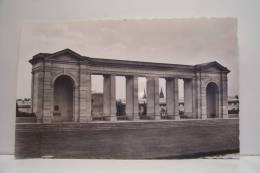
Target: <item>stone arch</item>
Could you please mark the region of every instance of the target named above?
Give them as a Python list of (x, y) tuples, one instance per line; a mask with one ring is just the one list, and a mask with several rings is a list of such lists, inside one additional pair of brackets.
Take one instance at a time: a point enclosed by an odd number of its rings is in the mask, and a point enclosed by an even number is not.
[(219, 117), (219, 89), (218, 85), (214, 82), (210, 82), (207, 84), (206, 91), (206, 102), (207, 118), (215, 118)]
[(66, 75), (59, 75), (59, 76), (55, 78), (53, 85), (54, 90), (53, 95), (53, 118), (54, 122), (61, 122), (72, 121), (74, 117), (73, 115), (74, 105), (74, 89), (75, 85), (74, 81), (70, 76)]
[(56, 75), (52, 78), (51, 85), (53, 88), (54, 86), (54, 84), (57, 78), (59, 78), (61, 76), (66, 76), (70, 77), (73, 82), (73, 86), (74, 88), (78, 87), (78, 83), (76, 79), (72, 74), (66, 73), (60, 73)]

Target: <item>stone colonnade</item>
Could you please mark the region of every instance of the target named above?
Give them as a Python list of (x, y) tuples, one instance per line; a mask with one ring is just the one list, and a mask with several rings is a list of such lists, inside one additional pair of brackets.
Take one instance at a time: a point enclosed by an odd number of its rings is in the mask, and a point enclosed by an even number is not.
[[(115, 84), (115, 75), (103, 75), (104, 79), (103, 86), (104, 84), (103, 91), (104, 95), (103, 96), (103, 108), (104, 116), (108, 118), (105, 118), (112, 121), (118, 120), (116, 118), (116, 109), (115, 89), (116, 91)], [(149, 119), (153, 119), (157, 120), (161, 119), (160, 115), (159, 94), (159, 77), (148, 76), (146, 77), (147, 95), (147, 116)], [(126, 115), (129, 120), (139, 120), (138, 107), (138, 76), (126, 76)], [(176, 77), (166, 77), (166, 104), (167, 114), (170, 119), (180, 119), (179, 110), (179, 101), (178, 78)], [(185, 113), (191, 118), (196, 118), (195, 107), (195, 88), (193, 85), (194, 83), (192, 79), (184, 79), (184, 93), (185, 99), (184, 97)]]
[[(194, 65), (182, 65), (140, 62), (102, 59), (86, 57), (82, 56), (71, 50), (67, 49), (51, 54), (41, 53), (36, 55), (29, 61), (32, 65), (32, 108), (37, 117), (38, 122), (48, 123), (55, 122), (55, 109), (54, 100), (55, 80), (61, 76), (66, 76), (73, 82), (73, 110), (68, 110), (73, 113), (73, 122), (87, 122), (92, 121), (91, 108), (92, 101), (91, 98), (91, 74), (103, 75), (104, 79), (103, 104), (103, 115), (107, 121), (116, 121), (116, 99), (115, 95), (116, 91), (115, 76), (126, 76), (126, 115), (129, 120), (139, 120), (138, 109), (138, 77), (146, 77), (147, 85), (147, 116), (151, 119), (157, 120), (162, 118), (160, 117), (159, 94), (159, 78), (165, 78), (166, 82), (166, 107), (168, 117), (172, 119), (180, 119), (179, 110), (179, 102), (178, 79), (184, 79), (184, 103), (185, 115), (189, 118), (194, 118), (203, 119), (210, 118), (209, 114), (218, 118), (227, 118), (227, 75), (229, 71), (227, 68), (216, 62)], [(207, 86), (216, 86), (210, 88)], [(212, 110), (208, 109), (213, 106)], [(207, 101), (211, 98), (211, 102)]]

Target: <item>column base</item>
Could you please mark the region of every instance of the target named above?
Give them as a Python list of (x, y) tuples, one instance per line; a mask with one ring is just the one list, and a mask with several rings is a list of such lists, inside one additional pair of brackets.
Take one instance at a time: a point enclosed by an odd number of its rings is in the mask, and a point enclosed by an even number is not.
[(184, 115), (189, 118), (193, 118), (192, 115), (193, 117), (192, 112), (184, 112)]
[(48, 123), (52, 123), (53, 118), (52, 114), (50, 110), (44, 110), (43, 113), (42, 122), (48, 124)]
[(134, 120), (134, 115), (130, 113), (126, 113), (126, 116), (127, 120)]
[(92, 118), (91, 117), (81, 116), (80, 118), (79, 116), (79, 121), (80, 123), (84, 123), (92, 121)]
[(180, 118), (181, 120), (180, 115), (175, 115), (174, 118), (174, 120), (180, 120)]
[(194, 119), (198, 119), (198, 117), (196, 113), (192, 113), (192, 118)]
[(110, 117), (110, 121), (114, 122), (118, 120), (117, 119), (116, 115), (111, 115)]
[(155, 115), (155, 118), (153, 119), (157, 120), (161, 120), (161, 116), (159, 115)]
[(140, 120), (139, 114), (137, 112), (135, 115), (134, 113), (133, 120)]
[(52, 123), (52, 117), (50, 116), (43, 116), (42, 122), (46, 124), (48, 124)]
[(148, 119), (153, 120), (155, 119), (155, 117), (154, 113), (147, 113), (146, 116)]
[(127, 120), (139, 120), (140, 118), (138, 113), (135, 114), (129, 113), (127, 115), (126, 113)]
[(39, 113), (35, 113), (36, 115), (36, 122), (39, 123), (43, 123), (43, 119), (41, 114)]
[(224, 114), (223, 117), (225, 119), (229, 118), (228, 114)]
[(201, 120), (202, 119), (207, 119), (207, 115), (206, 114), (202, 114)]

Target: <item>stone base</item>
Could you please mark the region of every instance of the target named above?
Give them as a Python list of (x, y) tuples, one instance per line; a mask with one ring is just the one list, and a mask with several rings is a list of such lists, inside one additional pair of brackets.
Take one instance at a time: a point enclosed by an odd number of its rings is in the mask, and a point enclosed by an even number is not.
[(116, 121), (117, 121), (117, 119), (116, 115), (111, 115), (110, 117), (110, 121), (113, 121), (111, 122)]
[(52, 123), (53, 117), (49, 116), (43, 116), (43, 118), (42, 122), (47, 124)]
[(155, 120), (161, 120), (161, 116), (159, 115), (155, 115)]
[(192, 118), (194, 119), (198, 119), (198, 117), (196, 113), (192, 113)]
[(202, 119), (207, 119), (207, 115), (206, 114), (202, 114), (201, 120)]
[(38, 123), (42, 123), (43, 122), (41, 117), (36, 117), (36, 122)]
[(126, 113), (127, 120), (134, 120), (134, 115), (129, 113)]
[(88, 122), (92, 121), (92, 118), (88, 116), (80, 116), (79, 118), (79, 122), (82, 123)]
[(155, 117), (154, 113), (147, 113), (146, 116), (148, 119), (154, 120), (155, 118)]
[(180, 120), (180, 115), (175, 115), (174, 118), (174, 120)]
[(228, 114), (224, 114), (223, 117), (224, 119), (229, 118)]
[(140, 118), (138, 113), (134, 114), (132, 114), (128, 113), (127, 115), (126, 113), (127, 120), (139, 120)]
[(140, 120), (139, 114), (137, 113), (135, 114), (134, 115), (133, 120)]
[(192, 116), (192, 112), (184, 112), (184, 115), (188, 118), (192, 118), (193, 114)]

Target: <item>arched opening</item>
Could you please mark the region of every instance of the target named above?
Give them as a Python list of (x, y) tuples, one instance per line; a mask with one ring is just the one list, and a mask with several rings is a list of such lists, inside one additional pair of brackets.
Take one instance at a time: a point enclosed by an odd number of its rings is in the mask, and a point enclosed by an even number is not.
[(73, 119), (73, 89), (74, 83), (72, 79), (69, 76), (63, 75), (57, 78), (54, 83), (54, 96), (53, 113), (54, 121), (57, 122), (61, 122), (72, 121)]
[(207, 117), (210, 118), (214, 118), (218, 117), (219, 113), (218, 111), (219, 105), (219, 92), (218, 87), (215, 83), (211, 82), (207, 85), (206, 92), (207, 108)]

